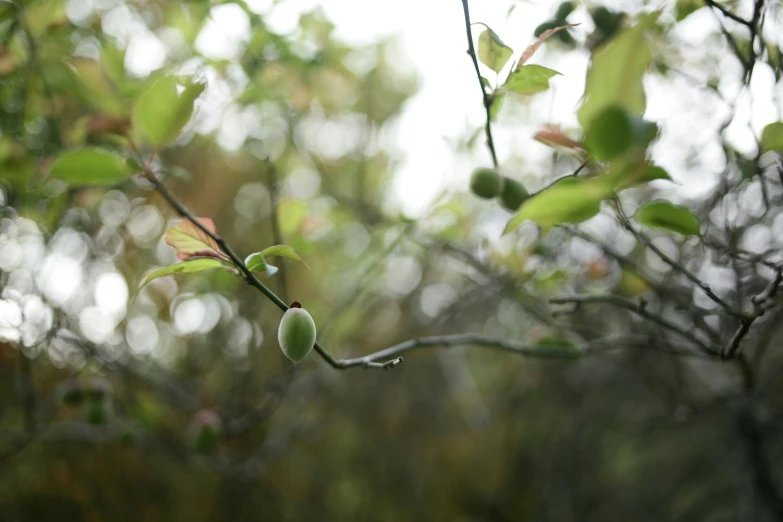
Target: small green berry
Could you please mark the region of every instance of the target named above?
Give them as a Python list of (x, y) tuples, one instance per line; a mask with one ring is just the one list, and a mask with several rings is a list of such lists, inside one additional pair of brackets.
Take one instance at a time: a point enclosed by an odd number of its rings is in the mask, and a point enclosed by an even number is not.
[(471, 190), (476, 196), (487, 199), (491, 199), (495, 197), (501, 192), (502, 186), (502, 178), (495, 169), (482, 167), (474, 170), (471, 176), (470, 183)]
[(279, 325), (278, 336), (279, 343), (284, 354), (294, 362), (298, 362), (305, 358), (310, 352), (315, 344), (316, 336), (316, 326), (310, 314), (295, 301), (288, 310), (284, 314)]
[(522, 204), (530, 195), (522, 183), (514, 179), (506, 177), (503, 177), (503, 186), (499, 198), (502, 206), (508, 210), (513, 212), (518, 210)]

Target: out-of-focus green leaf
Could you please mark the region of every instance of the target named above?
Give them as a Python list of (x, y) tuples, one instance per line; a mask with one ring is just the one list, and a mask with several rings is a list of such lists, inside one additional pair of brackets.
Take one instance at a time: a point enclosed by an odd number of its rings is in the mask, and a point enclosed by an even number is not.
[(165, 146), (176, 138), (193, 113), (195, 101), (205, 89), (205, 83), (196, 80), (192, 77), (167, 76), (158, 80), (146, 91), (140, 96), (135, 105), (133, 115), (133, 127), (150, 143), (155, 146)]
[(609, 106), (616, 105), (624, 109), (631, 115), (641, 115), (644, 111), (646, 103), (642, 79), (645, 72), (651, 61), (651, 52), (646, 39), (646, 32), (657, 17), (657, 13), (645, 16), (633, 27), (623, 30), (604, 45), (599, 47), (594, 51), (587, 77), (583, 103), (578, 112), (578, 119), (584, 130), (588, 129), (593, 119)]
[(623, 154), (632, 146), (634, 141), (632, 125), (630, 119), (625, 111), (617, 106), (610, 106), (600, 112), (590, 122), (585, 135), (585, 145), (595, 159), (599, 161), (609, 161)]
[(687, 208), (664, 201), (654, 201), (647, 204), (638, 210), (635, 215), (635, 219), (641, 224), (660, 229), (676, 232), (683, 235), (700, 235), (700, 220)]
[(287, 198), (281, 200), (278, 206), (278, 211), (281, 233), (285, 236), (290, 236), (299, 232), (299, 230), (308, 214), (307, 205), (299, 199)]
[(494, 122), (496, 120), (504, 101), (505, 94), (501, 92), (497, 92), (493, 95), (492, 102), (490, 109), (490, 120)]
[(776, 122), (768, 124), (763, 130), (760, 141), (762, 151), (766, 152), (774, 150), (783, 151), (783, 122)]
[(706, 5), (706, 3), (701, 0), (677, 0), (675, 11), (675, 15), (677, 22), (682, 20), (697, 10)]
[(309, 266), (302, 260), (291, 246), (287, 245), (275, 245), (267, 248), (259, 253), (264, 257), (282, 257), (297, 261), (309, 269)]
[(212, 258), (205, 257), (192, 259), (158, 269), (149, 274), (144, 280), (137, 291), (137, 293), (150, 282), (158, 278), (174, 274), (184, 274), (193, 273), (216, 268), (222, 268), (228, 270), (233, 266), (228, 262)]
[(582, 222), (596, 215), (599, 211), (601, 201), (611, 194), (612, 189), (610, 184), (601, 179), (582, 179), (574, 177), (567, 177), (556, 182), (527, 199), (505, 227), (504, 234), (513, 231), (526, 221), (533, 221), (545, 229), (565, 223), (577, 223)]
[(497, 34), (489, 27), (485, 25), (486, 28), (480, 35), (478, 39), (478, 57), (481, 62), (496, 72), (500, 71), (508, 61), (513, 54), (513, 50), (503, 42)]
[(73, 185), (113, 185), (126, 179), (133, 174), (133, 170), (123, 156), (109, 150), (97, 148), (86, 148), (65, 152), (54, 161), (50, 170), (50, 175), (61, 179)]
[(552, 77), (561, 73), (539, 65), (524, 65), (512, 73), (504, 85), (505, 89), (524, 95), (530, 95), (547, 90), (550, 86), (549, 81)]
[(99, 63), (94, 60), (83, 58), (73, 58), (68, 63), (77, 85), (76, 91), (85, 102), (105, 113), (114, 116), (125, 115), (125, 105), (108, 79)]

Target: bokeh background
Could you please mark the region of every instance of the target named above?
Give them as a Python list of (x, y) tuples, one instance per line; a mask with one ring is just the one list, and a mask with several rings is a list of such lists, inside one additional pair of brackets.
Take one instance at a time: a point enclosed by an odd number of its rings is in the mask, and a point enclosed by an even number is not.
[[(467, 47), (462, 5), (455, 0), (364, 2), (350, 0), (302, 1), (2, 0), (0, 6), (0, 177), (3, 214), (0, 229), (0, 521), (326, 520), (429, 521), (779, 520), (783, 507), (780, 478), (780, 313), (769, 313), (750, 334), (754, 389), (735, 365), (624, 348), (574, 361), (542, 360), (468, 346), (418, 349), (391, 371), (332, 369), (314, 354), (294, 367), (283, 359), (276, 341), (280, 310), (239, 279), (222, 270), (158, 279), (134, 295), (147, 272), (177, 260), (161, 236), (180, 216), (140, 177), (109, 188), (74, 188), (44, 176), (52, 158), (63, 148), (117, 143), (110, 132), (126, 130), (133, 101), (162, 73), (194, 73), (208, 84), (184, 133), (154, 161), (172, 192), (198, 215), (213, 218), (218, 230), (242, 257), (276, 243), (291, 244), (311, 269), (287, 260), (269, 260), (282, 269), (263, 281), (287, 302), (300, 300), (318, 323), (318, 339), (336, 357), (357, 357), (421, 335), (474, 332), (523, 343), (574, 342), (614, 333), (656, 333), (655, 327), (607, 304), (554, 314), (544, 300), (563, 291), (645, 297), (686, 330), (698, 319), (729, 335), (734, 325), (719, 308), (619, 226), (606, 209), (579, 228), (556, 228), (543, 238), (532, 224), (500, 237), (510, 212), (468, 193), (469, 172), (491, 163), (483, 138), (484, 110)], [(605, 4), (628, 24), (641, 12), (662, 11), (647, 77), (647, 117), (662, 128), (650, 154), (673, 178), (633, 190), (626, 203), (662, 196), (689, 206), (743, 258), (668, 234), (653, 235), (656, 246), (683, 263), (725, 299), (741, 304), (765, 287), (783, 246), (783, 201), (777, 154), (760, 154), (756, 138), (768, 123), (782, 120), (780, 2), (766, 2), (762, 52), (749, 82), (721, 27), (752, 47), (744, 28), (699, 2), (627, 1)], [(568, 17), (570, 39), (551, 38), (532, 61), (560, 71), (549, 90), (533, 97), (505, 98), (493, 128), (502, 171), (535, 191), (579, 167), (580, 159), (532, 139), (545, 123), (578, 133), (577, 112), (596, 31), (591, 13), (604, 4), (584, 1)], [(471, 2), (472, 19), (489, 25), (518, 53), (533, 41), (536, 27), (553, 17), (559, 1)], [(754, 1), (726, 2), (740, 17), (753, 17)], [(96, 395), (75, 404), (63, 399), (76, 387)], [(198, 442), (198, 425), (215, 424), (214, 440)], [(649, 281), (617, 260), (630, 258)]]

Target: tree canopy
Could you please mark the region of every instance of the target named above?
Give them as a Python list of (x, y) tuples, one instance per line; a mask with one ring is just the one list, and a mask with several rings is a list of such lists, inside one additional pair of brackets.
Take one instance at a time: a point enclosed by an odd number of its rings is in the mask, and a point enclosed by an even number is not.
[[(476, 18), (474, 1), (442, 3), (462, 20), (453, 28), (433, 19), (431, 44), (444, 56), (461, 56), (463, 70), (438, 69), (427, 74), (469, 79), (473, 97), (450, 109), (468, 122), (449, 141), (455, 167), (441, 194), (417, 214), (398, 203), (421, 190), (430, 173), (420, 172), (420, 185), (395, 183), (408, 152), (395, 141), (400, 119), (421, 107), (413, 103), (423, 75), (406, 66), (394, 36), (361, 46), (344, 41), (323, 8), (301, 10), (292, 30), (282, 30), (270, 20), (294, 1), (0, 0), (0, 520), (418, 520), (425, 521), (782, 520), (783, 495), (780, 381), (783, 262), (783, 14), (778, 1), (574, 2), (509, 2), (504, 25)], [(522, 47), (509, 38), (545, 11)], [(438, 31), (461, 34), (460, 48), (440, 44)]]

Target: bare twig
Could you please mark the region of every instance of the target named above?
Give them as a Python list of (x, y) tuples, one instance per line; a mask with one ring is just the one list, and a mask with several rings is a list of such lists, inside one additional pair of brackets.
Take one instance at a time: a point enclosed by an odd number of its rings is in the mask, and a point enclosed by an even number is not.
[(763, 291), (752, 299), (754, 310), (750, 315), (742, 319), (738, 328), (735, 332), (722, 354), (724, 358), (729, 359), (734, 358), (738, 353), (741, 341), (748, 333), (753, 323), (767, 311), (774, 306), (774, 298), (780, 285), (783, 280), (783, 269), (778, 268), (776, 272), (775, 276)]
[[(392, 366), (402, 359), (401, 354), (417, 348), (425, 347), (471, 345), (495, 349), (534, 358), (572, 359), (578, 357), (621, 348), (623, 344), (638, 345), (649, 342), (646, 336), (615, 335), (586, 342), (579, 346), (567, 345), (557, 346), (531, 345), (470, 333), (424, 337), (411, 339), (366, 356), (350, 359), (345, 359), (341, 362), (347, 366), (382, 367)], [(382, 360), (387, 362), (377, 362)]]
[(618, 296), (608, 295), (568, 295), (566, 296), (560, 296), (550, 299), (549, 302), (553, 304), (582, 304), (605, 303), (624, 308), (667, 329), (696, 344), (702, 353), (715, 357), (720, 353), (720, 349), (704, 342), (698, 338), (689, 331), (673, 323), (661, 316), (650, 312), (646, 307), (646, 302), (642, 301), (638, 303), (632, 301)]
[(735, 317), (743, 319), (746, 317), (741, 311), (737, 310), (732, 306), (713, 292), (709, 285), (702, 281), (691, 272), (683, 265), (671, 258), (655, 245), (653, 241), (643, 233), (635, 228), (626, 215), (623, 210), (619, 200), (615, 199), (615, 207), (621, 224), (641, 242), (659, 257), (663, 261), (672, 268), (681, 274), (703, 291), (708, 297), (721, 306), (729, 313)]
[(723, 6), (718, 3), (714, 0), (704, 0), (705, 4), (709, 7), (717, 10), (724, 16), (736, 22), (751, 28), (751, 22), (733, 13)]

